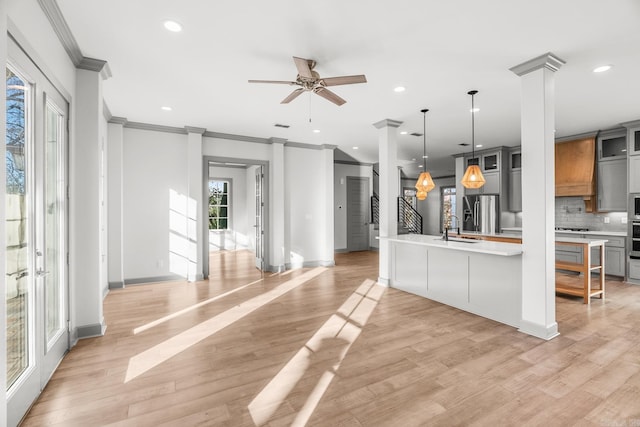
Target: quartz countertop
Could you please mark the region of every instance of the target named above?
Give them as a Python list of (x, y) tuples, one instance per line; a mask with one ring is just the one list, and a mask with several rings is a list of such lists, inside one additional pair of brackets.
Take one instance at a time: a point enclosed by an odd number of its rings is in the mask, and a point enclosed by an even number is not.
[(402, 243), (426, 246), (443, 248), (461, 251), (480, 253), (503, 256), (514, 256), (522, 254), (522, 247), (520, 244), (497, 242), (469, 239), (463, 239), (452, 237), (447, 241), (442, 240), (442, 236), (435, 235), (404, 234), (385, 237), (378, 237), (378, 239)]

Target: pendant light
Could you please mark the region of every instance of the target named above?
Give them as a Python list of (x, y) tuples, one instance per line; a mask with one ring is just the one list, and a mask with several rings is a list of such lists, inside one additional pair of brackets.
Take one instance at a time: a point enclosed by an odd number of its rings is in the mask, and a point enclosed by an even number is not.
[(428, 192), (435, 188), (435, 185), (431, 176), (426, 167), (426, 161), (427, 157), (426, 152), (426, 112), (430, 111), (426, 109), (422, 109), (423, 117), (423, 170), (417, 180), (416, 185), (417, 192), (416, 196), (418, 200), (422, 200), (426, 199)]
[[(465, 188), (476, 189), (480, 188), (486, 183), (478, 164), (469, 164), (461, 182)], [(477, 90), (472, 90), (467, 93), (471, 96), (472, 129), (472, 157), (471, 162), (475, 162), (475, 139), (474, 118), (475, 114), (474, 97), (478, 92)]]

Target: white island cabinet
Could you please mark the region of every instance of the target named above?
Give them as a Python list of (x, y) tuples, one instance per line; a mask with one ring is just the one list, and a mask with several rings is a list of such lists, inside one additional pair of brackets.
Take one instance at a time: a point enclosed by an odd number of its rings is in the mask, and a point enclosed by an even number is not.
[(515, 327), (519, 328), (521, 320), (521, 245), (517, 244), (474, 240), (452, 239), (444, 242), (439, 236), (413, 235), (409, 234), (382, 238), (391, 242), (390, 265), (390, 287), (415, 294), (430, 299)]

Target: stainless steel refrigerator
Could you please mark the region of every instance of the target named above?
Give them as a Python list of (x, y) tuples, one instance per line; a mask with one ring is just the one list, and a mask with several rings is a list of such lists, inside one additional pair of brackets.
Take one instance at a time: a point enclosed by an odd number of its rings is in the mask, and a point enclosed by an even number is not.
[(478, 232), (484, 234), (494, 234), (500, 232), (500, 212), (499, 195), (495, 194), (484, 194), (480, 195), (471, 195), (463, 197), (463, 231), (467, 231)]

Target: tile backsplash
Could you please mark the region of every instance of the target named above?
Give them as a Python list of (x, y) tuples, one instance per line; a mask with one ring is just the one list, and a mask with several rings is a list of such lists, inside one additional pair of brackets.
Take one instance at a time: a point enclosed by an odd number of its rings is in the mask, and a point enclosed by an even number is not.
[[(581, 197), (555, 197), (555, 227), (572, 227), (587, 228), (591, 230), (604, 231), (627, 231), (627, 223), (622, 223), (622, 219), (627, 217), (627, 212), (595, 213), (586, 213), (584, 201)], [(608, 219), (608, 223), (604, 222)]]

